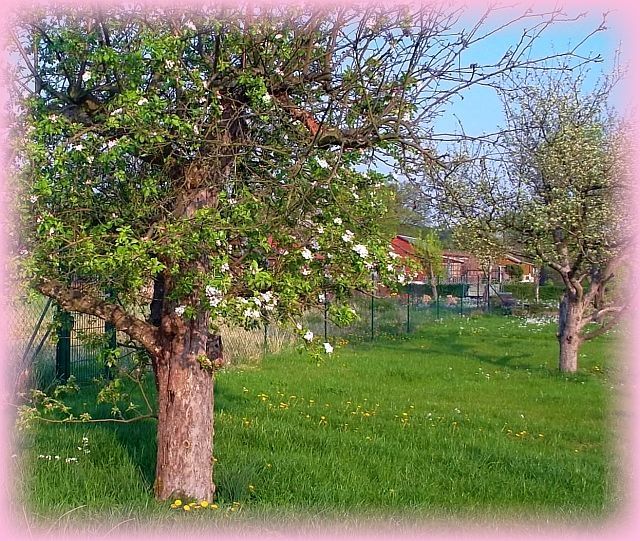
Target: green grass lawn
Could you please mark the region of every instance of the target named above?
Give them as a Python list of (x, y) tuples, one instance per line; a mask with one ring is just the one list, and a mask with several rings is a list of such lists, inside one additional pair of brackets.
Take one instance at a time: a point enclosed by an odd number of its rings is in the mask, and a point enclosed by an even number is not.
[(616, 360), (614, 336), (606, 336), (584, 346), (579, 374), (567, 377), (556, 372), (557, 347), (553, 325), (523, 324), (521, 318), (483, 317), (431, 323), (409, 337), (358, 343), (340, 349), (318, 364), (305, 354), (290, 352), (216, 374), (216, 481), (218, 488), (218, 510), (197, 509), (188, 514), (152, 500), (155, 453), (155, 425), (153, 421), (130, 425), (40, 425), (24, 439), (21, 454), (16, 458), (18, 502), (39, 520), (52, 521), (66, 514), (60, 523), (76, 520), (142, 521), (231, 524), (236, 521), (299, 517), (337, 519), (359, 516), (431, 518), (452, 517), (547, 517), (552, 520), (603, 520), (618, 502), (612, 432)]

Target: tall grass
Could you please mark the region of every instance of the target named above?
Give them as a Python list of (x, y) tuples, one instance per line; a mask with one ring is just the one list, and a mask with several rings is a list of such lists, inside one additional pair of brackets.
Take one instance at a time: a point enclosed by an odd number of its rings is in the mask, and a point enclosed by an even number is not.
[[(215, 459), (219, 510), (189, 514), (152, 501), (155, 452), (155, 425), (152, 421), (122, 426), (92, 425), (58, 426), (40, 425), (24, 438), (21, 454), (16, 458), (18, 500), (42, 520), (51, 520), (83, 505), (69, 516), (81, 520), (107, 516), (117, 520), (223, 522), (279, 516), (295, 516), (339, 518), (371, 515), (425, 517), (460, 516), (542, 516), (560, 519), (600, 520), (616, 506), (620, 496), (616, 493), (617, 465), (612, 443), (614, 374), (617, 362), (611, 335), (583, 347), (580, 373), (568, 377), (556, 372), (556, 347), (552, 325), (526, 324), (518, 318), (485, 317), (474, 319), (454, 319), (430, 325), (412, 336), (346, 347), (319, 362), (291, 351), (267, 357), (261, 364), (236, 365), (217, 374)], [(75, 400), (89, 405), (88, 390)], [(82, 438), (86, 436), (88, 453), (84, 452)]]

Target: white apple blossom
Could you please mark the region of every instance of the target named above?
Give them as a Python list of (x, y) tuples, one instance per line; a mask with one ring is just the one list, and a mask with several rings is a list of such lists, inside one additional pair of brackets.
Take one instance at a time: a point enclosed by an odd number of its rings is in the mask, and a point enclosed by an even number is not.
[(210, 306), (215, 307), (221, 303), (223, 299), (223, 292), (217, 288), (209, 285), (205, 287), (205, 292), (209, 302)]
[(369, 253), (367, 247), (361, 244), (358, 244), (352, 247), (353, 252), (354, 251), (362, 258), (363, 258), (367, 257)]
[(341, 225), (342, 223), (342, 219), (338, 217), (336, 217), (335, 219), (334, 217), (333, 223), (337, 225)]
[(301, 252), (302, 257), (307, 260), (311, 260), (313, 257), (312, 253), (308, 248), (304, 248)]
[(327, 161), (322, 158), (320, 158), (316, 157), (316, 162), (320, 167), (325, 169), (330, 167)]
[(261, 314), (259, 310), (255, 309), (248, 308), (244, 310), (243, 315), (246, 319), (252, 319), (256, 320), (261, 318)]
[(343, 235), (342, 236), (342, 240), (345, 242), (352, 242), (354, 237), (354, 233), (351, 231), (347, 229)]

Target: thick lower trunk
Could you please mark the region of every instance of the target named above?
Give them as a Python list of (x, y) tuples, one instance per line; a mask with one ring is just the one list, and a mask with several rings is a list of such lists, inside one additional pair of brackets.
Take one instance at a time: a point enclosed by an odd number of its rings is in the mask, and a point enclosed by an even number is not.
[(157, 363), (158, 401), (157, 463), (156, 467), (155, 496), (160, 500), (177, 497), (205, 499), (211, 502), (215, 491), (213, 480), (213, 399), (214, 383), (212, 361), (206, 355), (209, 336), (206, 326), (190, 322), (185, 332), (173, 337), (162, 357)]
[(579, 332), (582, 315), (581, 300), (576, 296), (566, 293), (560, 302), (559, 313), (559, 326), (557, 335), (559, 342), (559, 369), (561, 372), (572, 373), (577, 371), (578, 367), (578, 352), (582, 341)]

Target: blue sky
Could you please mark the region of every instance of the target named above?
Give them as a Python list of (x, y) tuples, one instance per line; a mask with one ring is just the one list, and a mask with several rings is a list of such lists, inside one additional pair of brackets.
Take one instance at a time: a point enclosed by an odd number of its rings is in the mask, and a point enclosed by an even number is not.
[[(463, 99), (456, 97), (436, 124), (436, 132), (460, 132), (459, 119), (467, 135), (475, 136), (496, 131), (503, 122), (502, 106), (495, 92), (490, 87), (472, 86), (463, 95)], [(533, 53), (538, 56), (564, 51), (577, 44), (591, 31), (599, 25), (602, 19), (602, 9), (598, 10), (593, 9), (581, 21), (558, 24), (548, 29), (538, 41)], [(579, 49), (583, 54), (596, 53), (602, 56), (603, 62), (593, 66), (591, 82), (595, 81), (602, 70), (611, 71), (615, 50), (619, 47), (623, 37), (620, 27), (620, 13), (612, 13), (607, 22), (607, 30), (596, 33)], [(522, 24), (492, 36), (467, 53), (465, 60), (479, 63), (498, 60), (506, 49), (518, 40), (525, 25)], [(612, 97), (612, 103), (618, 110), (624, 110), (626, 106), (624, 89), (620, 86)], [(575, 15), (586, 10), (567, 9), (567, 15)], [(515, 8), (514, 13), (521, 12), (524, 8)]]

